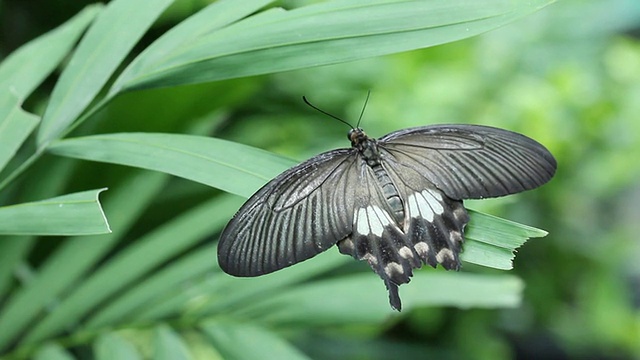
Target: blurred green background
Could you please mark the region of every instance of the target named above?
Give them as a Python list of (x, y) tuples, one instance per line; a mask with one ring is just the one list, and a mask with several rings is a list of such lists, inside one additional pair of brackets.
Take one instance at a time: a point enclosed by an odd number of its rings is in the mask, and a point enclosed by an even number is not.
[[(287, 338), (311, 358), (326, 359), (462, 358), (485, 359), (625, 359), (640, 358), (640, 223), (640, 1), (634, 0), (563, 0), (531, 16), (481, 36), (431, 48), (343, 64), (214, 83), (134, 92), (119, 97), (80, 129), (77, 133), (146, 131), (179, 133), (209, 131), (215, 136), (259, 147), (300, 160), (333, 148), (348, 146), (345, 126), (310, 109), (300, 99), (305, 94), (316, 106), (355, 123), (368, 90), (372, 92), (361, 126), (374, 138), (401, 128), (438, 123), (472, 123), (502, 127), (528, 135), (547, 146), (558, 160), (558, 173), (551, 182), (538, 190), (505, 198), (467, 202), (468, 207), (547, 230), (548, 237), (532, 240), (519, 250), (514, 271), (526, 284), (522, 303), (518, 308), (493, 310), (442, 308), (416, 308), (388, 322), (374, 326), (333, 329), (311, 328)], [(89, 2), (70, 0), (42, 1), (0, 0), (0, 56), (5, 56), (21, 44), (67, 20)], [(174, 179), (132, 229), (132, 239), (218, 193), (212, 189), (185, 180)], [(114, 165), (83, 163), (74, 165), (72, 180), (60, 186), (67, 192), (107, 186), (115, 187), (135, 171)], [(139, 49), (188, 15), (206, 5), (207, 1), (181, 1), (173, 5), (139, 45)], [(35, 267), (59, 245), (54, 238), (39, 242), (29, 251), (29, 262)], [(54, 83), (53, 77), (23, 107), (38, 113)], [(280, 5), (290, 9), (310, 2), (285, 0)], [(23, 182), (22, 187), (38, 187), (38, 178)], [(15, 199), (29, 200), (16, 191)]]

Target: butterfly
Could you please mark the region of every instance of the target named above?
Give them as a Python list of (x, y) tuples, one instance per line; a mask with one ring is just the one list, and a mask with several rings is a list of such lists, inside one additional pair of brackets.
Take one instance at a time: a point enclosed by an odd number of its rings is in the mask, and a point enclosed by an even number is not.
[(435, 267), (439, 264), (448, 270), (459, 270), (465, 225), (470, 221), (462, 200), (504, 196), (536, 188), (548, 182), (555, 174), (557, 163), (553, 156), (543, 145), (521, 134), (488, 126), (455, 124), (423, 126), (395, 131), (377, 139), (371, 138), (357, 125), (347, 133), (352, 147), (322, 153), (287, 170), (269, 182), (248, 199), (223, 230), (218, 245), (219, 266), (228, 274), (241, 277), (257, 276), (273, 272), (308, 259), (336, 245), (341, 253), (367, 262), (383, 281), (388, 291), (392, 309), (401, 310), (398, 286), (409, 282), (414, 270), (426, 264)]

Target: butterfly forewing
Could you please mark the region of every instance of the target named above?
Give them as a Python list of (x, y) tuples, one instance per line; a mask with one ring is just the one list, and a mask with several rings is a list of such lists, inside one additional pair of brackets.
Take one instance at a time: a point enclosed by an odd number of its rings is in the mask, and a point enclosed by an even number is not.
[(225, 272), (238, 276), (255, 276), (272, 272), (309, 258), (329, 248), (345, 237), (351, 232), (352, 218), (356, 189), (353, 185), (357, 180), (359, 173), (356, 169), (359, 160), (354, 149), (341, 149), (319, 155), (284, 172), (255, 193), (241, 208), (223, 231), (218, 247), (218, 257), (220, 265)]
[(388, 134), (379, 140), (379, 144), (395, 161), (397, 174), (404, 174), (407, 167), (413, 169), (436, 186), (450, 197), (456, 199), (470, 199), (501, 196), (535, 188), (549, 181), (556, 171), (556, 161), (543, 146), (531, 139), (519, 134), (502, 129), (473, 125), (436, 125), (402, 130)]

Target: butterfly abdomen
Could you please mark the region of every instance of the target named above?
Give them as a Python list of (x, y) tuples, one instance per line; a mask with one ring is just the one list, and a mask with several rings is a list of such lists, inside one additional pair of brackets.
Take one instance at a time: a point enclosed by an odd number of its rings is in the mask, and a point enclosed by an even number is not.
[(387, 203), (392, 213), (395, 220), (399, 227), (402, 227), (405, 217), (402, 200), (401, 199), (398, 191), (388, 174), (380, 164), (378, 164), (372, 167), (373, 171)]

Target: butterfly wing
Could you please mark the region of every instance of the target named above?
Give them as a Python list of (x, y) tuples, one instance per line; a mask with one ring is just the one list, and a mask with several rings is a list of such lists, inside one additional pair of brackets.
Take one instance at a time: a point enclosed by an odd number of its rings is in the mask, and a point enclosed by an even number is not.
[(394, 167), (394, 172), (399, 174), (416, 172), (453, 199), (474, 199), (507, 195), (535, 188), (549, 181), (556, 172), (556, 161), (546, 148), (532, 139), (517, 133), (497, 128), (475, 125), (437, 125), (402, 130), (391, 133), (379, 139), (379, 145), (386, 153), (387, 163)]
[(310, 258), (326, 250), (351, 233), (354, 204), (363, 196), (358, 194), (358, 177), (362, 175), (362, 162), (355, 149), (340, 149), (318, 155), (282, 173), (254, 194), (240, 209), (222, 232), (218, 246), (218, 258), (221, 268), (227, 273), (237, 276), (256, 276), (272, 272)]

